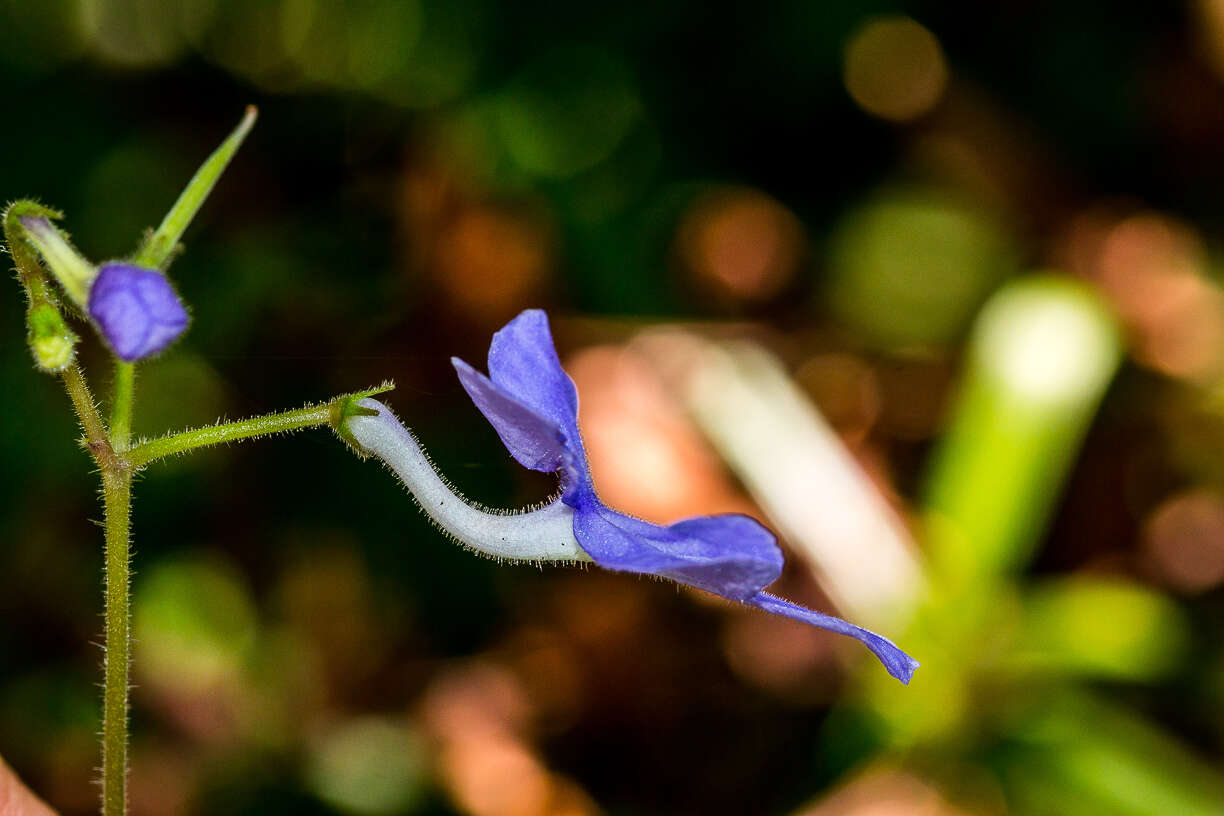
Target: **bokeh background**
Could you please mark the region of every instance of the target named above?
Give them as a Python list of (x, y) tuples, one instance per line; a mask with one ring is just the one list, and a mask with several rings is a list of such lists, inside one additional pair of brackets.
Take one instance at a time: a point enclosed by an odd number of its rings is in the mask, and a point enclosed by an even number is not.
[[(544, 306), (582, 397), (582, 421), (597, 481), (608, 503), (655, 521), (726, 510), (753, 513), (779, 531), (790, 560), (778, 592), (879, 628), (924, 662), (908, 689), (888, 678), (857, 644), (666, 584), (600, 572), (500, 566), (457, 549), (432, 529), (389, 475), (321, 430), (199, 453), (152, 466), (136, 485), (132, 814), (270, 813), (383, 815), (792, 814), (807, 816), (1222, 813), (1224, 798), (1224, 2), (785, 0), (600, 4), (479, 0), (327, 3), (323, 0), (0, 1), (0, 70), (4, 91), (0, 197), (35, 196), (67, 212), (66, 229), (94, 260), (126, 255), (251, 102), (261, 120), (191, 230), (171, 273), (195, 317), (188, 338), (140, 372), (135, 430), (142, 435), (295, 406), (394, 379), (390, 400), (459, 489), (489, 506), (525, 506), (549, 495), (551, 480), (516, 467), (454, 380), (450, 355), (481, 363), (492, 331), (524, 307)], [(8, 405), (0, 432), (0, 752), (63, 814), (95, 813), (102, 583), (97, 485), (59, 385), (30, 366), (17, 285), (0, 302), (0, 380)], [(92, 340), (82, 354), (101, 395), (110, 373)]]

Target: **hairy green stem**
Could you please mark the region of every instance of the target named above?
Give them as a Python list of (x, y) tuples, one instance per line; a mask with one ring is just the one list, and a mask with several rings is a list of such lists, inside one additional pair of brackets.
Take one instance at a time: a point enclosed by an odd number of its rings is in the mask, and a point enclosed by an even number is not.
[(49, 373), (60, 373), (74, 361), (77, 337), (68, 326), (53, 294), (49, 289), (44, 276), (44, 270), (27, 238), (27, 232), (20, 219), (27, 216), (59, 217), (60, 213), (29, 200), (13, 202), (5, 211), (3, 219), (5, 242), (14, 261), (20, 282), (27, 299), (27, 341), (38, 368)]
[[(122, 433), (108, 436), (89, 385), (79, 365), (70, 358), (58, 372), (83, 429), (85, 445), (102, 472), (105, 519), (106, 562), (104, 687), (102, 757), (103, 816), (126, 816), (128, 669), (130, 661), (129, 568), (129, 542), (131, 469), (120, 453), (126, 447), (131, 411), (132, 380), (130, 371), (116, 374), (116, 425), (123, 428)], [(26, 236), (17, 219), (22, 216), (57, 217), (57, 213), (28, 200), (11, 205), (4, 217), (5, 237), (31, 308), (50, 309), (62, 321), (58, 306), (47, 285), (41, 265), (25, 241)]]
[(114, 455), (91, 392), (79, 365), (73, 364), (62, 372), (61, 377), (85, 433), (85, 444), (103, 470), (115, 467), (118, 463), (113, 461)]
[[(127, 816), (128, 679), (131, 656), (129, 563), (130, 553), (130, 510), (133, 463), (128, 455), (135, 394), (135, 364), (116, 360), (110, 433), (102, 436), (103, 445), (95, 450), (93, 425), (101, 434), (101, 423), (94, 410), (92, 421), (83, 419), (93, 452), (102, 469), (106, 520), (106, 654), (104, 678), (102, 757), (103, 816)], [(256, 110), (250, 106), (240, 124), (200, 168), (161, 223), (136, 252), (134, 262), (144, 266), (164, 268), (172, 258), (181, 237), (256, 120)], [(201, 441), (198, 431), (161, 439), (162, 447), (154, 445), (144, 462), (176, 450), (175, 439), (182, 450), (212, 442)]]
[(19, 279), (30, 303), (52, 302), (37, 257), (24, 240), (25, 233), (18, 220), (22, 214), (43, 212), (44, 208), (29, 201), (19, 201), (10, 206), (5, 214), (4, 224), (6, 244), (13, 259)]
[[(37, 364), (44, 370), (60, 374), (85, 433), (85, 444), (101, 470), (105, 511), (105, 653), (102, 746), (102, 816), (126, 816), (128, 681), (131, 652), (129, 579), (131, 486), (134, 469), (162, 456), (222, 442), (322, 424), (339, 425), (352, 398), (326, 405), (173, 435), (140, 446), (138, 456), (128, 457), (135, 392), (135, 365), (116, 360), (110, 431), (104, 426), (85, 377), (74, 359), (75, 335), (67, 327), (33, 248), (37, 248), (73, 303), (84, 311), (93, 269), (51, 222), (62, 214), (29, 200), (14, 203), (3, 212), (4, 234), (29, 304), (29, 341)], [(202, 165), (158, 227), (140, 246), (132, 260), (141, 266), (165, 268), (175, 254), (179, 240), (255, 122), (256, 111), (253, 105), (227, 139)]]
[(122, 452), (127, 450), (130, 440), (130, 433), (134, 402), (135, 374), (135, 364), (116, 359), (115, 365), (112, 406), (112, 416), (110, 428), (110, 441), (116, 451)]
[(265, 415), (244, 420), (184, 431), (141, 443), (128, 451), (126, 458), (133, 468), (137, 468), (170, 455), (185, 453), (199, 448), (278, 433), (290, 432), (308, 427), (337, 424), (335, 413), (339, 399), (331, 402), (286, 412)]
[(63, 371), (62, 378), (85, 432), (86, 446), (101, 469), (105, 512), (105, 635), (102, 752), (102, 784), (103, 816), (126, 816), (128, 679), (131, 649), (129, 599), (129, 536), (132, 469), (121, 453), (116, 451), (106, 433), (86, 381), (79, 367), (74, 364)]
[(102, 786), (103, 816), (125, 816), (127, 809), (127, 734), (129, 671), (131, 651), (129, 593), (129, 543), (131, 471), (103, 470), (105, 509), (105, 572), (106, 576), (104, 690), (102, 740)]

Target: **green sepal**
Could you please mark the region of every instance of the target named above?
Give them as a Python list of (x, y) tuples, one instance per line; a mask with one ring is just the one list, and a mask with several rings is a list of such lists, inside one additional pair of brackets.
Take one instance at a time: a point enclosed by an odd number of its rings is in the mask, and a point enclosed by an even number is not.
[(18, 218), (30, 216), (47, 218), (51, 220), (61, 220), (65, 217), (62, 212), (46, 206), (36, 201), (28, 199), (23, 199), (9, 203), (5, 210), (3, 218), (5, 233), (11, 237), (20, 235)]
[(356, 416), (377, 416), (378, 412), (356, 404), (360, 400), (390, 391), (396, 387), (392, 381), (388, 380), (375, 387), (362, 391), (339, 396), (330, 401), (330, 419), (333, 429), (343, 442), (350, 447), (359, 458), (365, 459), (370, 455), (353, 436), (347, 425), (347, 419)]
[(16, 266), (19, 280), (22, 284), (31, 303), (42, 301), (48, 297), (42, 269), (35, 247), (29, 240), (19, 219), (23, 217), (42, 217), (51, 220), (58, 220), (64, 218), (61, 212), (29, 199), (13, 201), (5, 209), (3, 215), (3, 225), (5, 240)]
[(30, 305), (27, 315), (28, 334), (27, 339), (37, 366), (44, 371), (56, 374), (71, 365), (75, 357), (75, 345), (80, 339), (68, 326), (59, 311), (51, 302), (43, 302)]

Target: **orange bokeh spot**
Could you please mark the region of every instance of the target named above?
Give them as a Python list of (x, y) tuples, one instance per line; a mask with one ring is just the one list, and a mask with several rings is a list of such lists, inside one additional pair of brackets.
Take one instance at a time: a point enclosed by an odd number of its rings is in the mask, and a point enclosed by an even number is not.
[(439, 239), (434, 271), (438, 284), (451, 301), (479, 317), (494, 319), (519, 309), (540, 286), (550, 267), (552, 254), (550, 232), (541, 220), (528, 215), (486, 206), (475, 206), (461, 213), (445, 228)]
[(678, 231), (677, 246), (680, 262), (701, 288), (738, 301), (765, 302), (779, 294), (794, 278), (801, 262), (804, 245), (803, 230), (797, 218), (784, 206), (765, 194), (749, 189), (734, 189), (715, 192), (698, 199), (685, 216)]
[(926, 113), (936, 105), (945, 91), (949, 77), (947, 64), (938, 41), (930, 31), (912, 19), (901, 16), (888, 16), (869, 21), (851, 37), (846, 46), (844, 57), (844, 80), (848, 93), (862, 109), (876, 116), (893, 121), (907, 121)]
[(1193, 490), (1174, 497), (1163, 504), (1146, 522), (1143, 535), (1143, 548), (1151, 566), (1164, 582), (1184, 592), (1202, 592), (1224, 581), (1224, 498), (1218, 492), (1207, 490)]
[(1191, 227), (1159, 214), (1146, 213), (1113, 221), (1094, 213), (1079, 217), (1072, 226), (1067, 246), (1068, 261), (1079, 271), (1095, 280), (1117, 309), (1131, 334), (1134, 357), (1146, 365), (1169, 375), (1197, 382), (1209, 382), (1224, 370), (1224, 291), (1205, 277), (1206, 252), (1201, 239)]

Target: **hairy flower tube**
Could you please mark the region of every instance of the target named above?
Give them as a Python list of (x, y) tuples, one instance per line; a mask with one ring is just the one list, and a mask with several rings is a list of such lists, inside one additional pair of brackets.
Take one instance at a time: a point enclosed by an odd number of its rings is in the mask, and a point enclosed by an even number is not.
[(519, 514), (496, 514), (472, 506), (453, 491), (437, 473), (410, 433), (382, 403), (367, 398), (357, 404), (373, 413), (347, 419), (352, 438), (367, 451), (379, 457), (396, 472), (427, 513), (441, 527), (465, 545), (496, 558), (535, 561), (591, 561), (607, 569), (664, 577), (738, 602), (858, 639), (878, 657), (890, 674), (906, 684), (919, 664), (886, 638), (842, 620), (810, 610), (762, 591), (782, 573), (783, 557), (772, 532), (745, 515), (697, 517), (661, 527), (612, 510), (596, 494), (578, 427), (576, 386), (560, 365), (544, 311), (526, 310), (494, 335), (488, 358), (489, 376), (452, 357), (462, 385), (517, 462), (530, 469), (559, 474), (561, 495), (540, 508)]
[(178, 295), (166, 277), (157, 270), (121, 262), (110, 262), (100, 266), (89, 290), (88, 313), (107, 343), (118, 357), (125, 362), (132, 362), (158, 354), (183, 333), (188, 323), (188, 315)]

